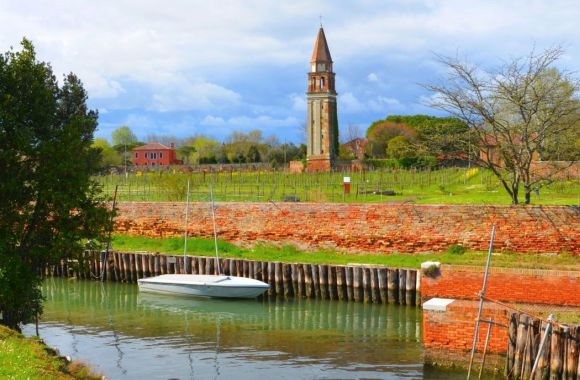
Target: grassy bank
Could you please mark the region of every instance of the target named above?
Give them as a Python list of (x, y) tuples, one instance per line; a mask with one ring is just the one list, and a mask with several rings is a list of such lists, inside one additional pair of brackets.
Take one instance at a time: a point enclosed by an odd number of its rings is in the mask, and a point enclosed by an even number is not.
[[(143, 173), (132, 173), (127, 176), (121, 175), (107, 175), (96, 178), (110, 195), (118, 184), (118, 199), (124, 201), (185, 201), (186, 197), (187, 181), (190, 180), (190, 193), (192, 201), (208, 201), (210, 181), (214, 186), (214, 193), (216, 201), (255, 201), (262, 202), (272, 200), (276, 202), (288, 201), (313, 202), (409, 202), (425, 204), (510, 204), (510, 198), (494, 175), (488, 170), (477, 168), (448, 168), (437, 170), (421, 170), (385, 169), (365, 172), (292, 174), (284, 172), (258, 172), (184, 173), (168, 171)], [(561, 180), (553, 183), (532, 194), (532, 205), (578, 205), (580, 201), (580, 180)], [(343, 190), (343, 177), (350, 177), (350, 194), (346, 195)]]
[[(387, 255), (369, 254), (347, 254), (334, 251), (316, 251), (310, 252), (302, 251), (290, 246), (258, 245), (248, 249), (238, 247), (230, 243), (219, 241), (218, 248), (221, 256), (227, 258), (243, 258), (248, 260), (335, 264), (374, 264), (392, 267), (419, 268), (421, 263), (427, 261), (439, 261), (445, 264), (484, 266), (486, 259), (487, 253), (468, 251), (464, 252), (460, 249), (452, 249), (444, 253), (420, 254), (391, 254)], [(568, 254), (552, 255), (505, 253), (494, 253), (491, 265), (499, 267), (506, 267), (580, 270), (580, 264), (578, 258)], [(121, 235), (114, 235), (112, 242), (112, 249), (120, 251), (137, 251), (158, 252), (166, 254), (183, 254), (184, 238), (158, 238), (136, 237)], [(213, 239), (190, 238), (188, 242), (187, 253), (191, 255), (206, 256), (215, 256), (215, 251)]]
[(95, 379), (101, 379), (102, 376), (93, 374), (89, 368), (78, 362), (68, 363), (40, 341), (34, 338), (27, 338), (16, 332), (0, 325), (0, 379), (84, 379), (90, 380)]

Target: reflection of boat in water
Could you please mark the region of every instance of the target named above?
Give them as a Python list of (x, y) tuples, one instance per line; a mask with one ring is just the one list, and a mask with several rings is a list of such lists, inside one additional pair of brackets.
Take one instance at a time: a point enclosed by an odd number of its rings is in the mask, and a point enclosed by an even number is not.
[(198, 299), (176, 295), (165, 295), (146, 292), (140, 292), (137, 299), (137, 304), (141, 307), (148, 309), (154, 309), (176, 313), (215, 313), (223, 315), (251, 315), (264, 313), (261, 308), (257, 307), (262, 304), (252, 300), (246, 300), (242, 299), (236, 300), (226, 300), (215, 298), (200, 298)]
[(168, 274), (154, 277), (139, 279), (138, 282), (139, 290), (145, 292), (151, 292), (165, 294), (173, 294), (204, 297), (231, 298), (254, 298), (268, 290), (269, 285), (260, 281), (253, 279), (233, 276), (217, 275), (197, 275), (175, 274)]

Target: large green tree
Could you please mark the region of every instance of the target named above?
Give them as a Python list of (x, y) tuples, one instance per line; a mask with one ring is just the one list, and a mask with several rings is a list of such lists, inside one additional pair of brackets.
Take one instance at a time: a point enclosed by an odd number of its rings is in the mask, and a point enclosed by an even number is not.
[(49, 64), (37, 61), (33, 44), (24, 38), (21, 51), (10, 50), (0, 56), (0, 172), (2, 176), (0, 189), (0, 323), (16, 329), (42, 311), (41, 272), (46, 265), (74, 255), (82, 250), (84, 240), (101, 236), (107, 227), (110, 214), (99, 187), (90, 177), (98, 169), (99, 151), (91, 147), (97, 122), (97, 113), (88, 109), (86, 104), (87, 96), (79, 79), (73, 74), (66, 75), (60, 87)]

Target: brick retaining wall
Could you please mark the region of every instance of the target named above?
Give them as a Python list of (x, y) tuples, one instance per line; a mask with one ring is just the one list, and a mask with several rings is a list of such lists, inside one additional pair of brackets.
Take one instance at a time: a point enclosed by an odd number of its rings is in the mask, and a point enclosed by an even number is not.
[[(580, 271), (541, 270), (527, 269), (495, 268), (491, 267), (489, 273), (486, 294), (490, 299), (506, 302), (576, 306), (580, 308)], [(423, 300), (435, 297), (474, 300), (478, 299), (477, 293), (481, 290), (484, 276), (484, 267), (478, 267), (442, 265), (441, 270), (441, 275), (434, 279), (423, 276), (421, 278), (421, 287)]]
[[(262, 241), (293, 245), (306, 249), (334, 248), (342, 251), (384, 253), (411, 253), (444, 251), (452, 244), (461, 244), (470, 249), (486, 250), (492, 223), (496, 223), (497, 230), (495, 244), (496, 251), (507, 250), (518, 252), (567, 252), (580, 255), (580, 208), (571, 206), (534, 206), (526, 207), (496, 206), (383, 204), (293, 203), (277, 203), (228, 202), (217, 204), (216, 215), (220, 238), (242, 244), (251, 244)], [(182, 235), (185, 204), (172, 202), (118, 202), (119, 215), (116, 220), (116, 231), (120, 233), (158, 237)], [(189, 236), (211, 237), (213, 232), (209, 203), (197, 203), (190, 204)]]

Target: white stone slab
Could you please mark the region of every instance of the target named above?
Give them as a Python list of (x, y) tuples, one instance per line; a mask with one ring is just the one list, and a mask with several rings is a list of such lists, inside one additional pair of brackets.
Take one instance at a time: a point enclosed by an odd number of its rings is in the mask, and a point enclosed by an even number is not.
[(424, 305), (422, 306), (424, 310), (439, 311), (446, 311), (448, 305), (455, 301), (455, 299), (435, 298), (433, 298), (428, 301), (422, 304)]

